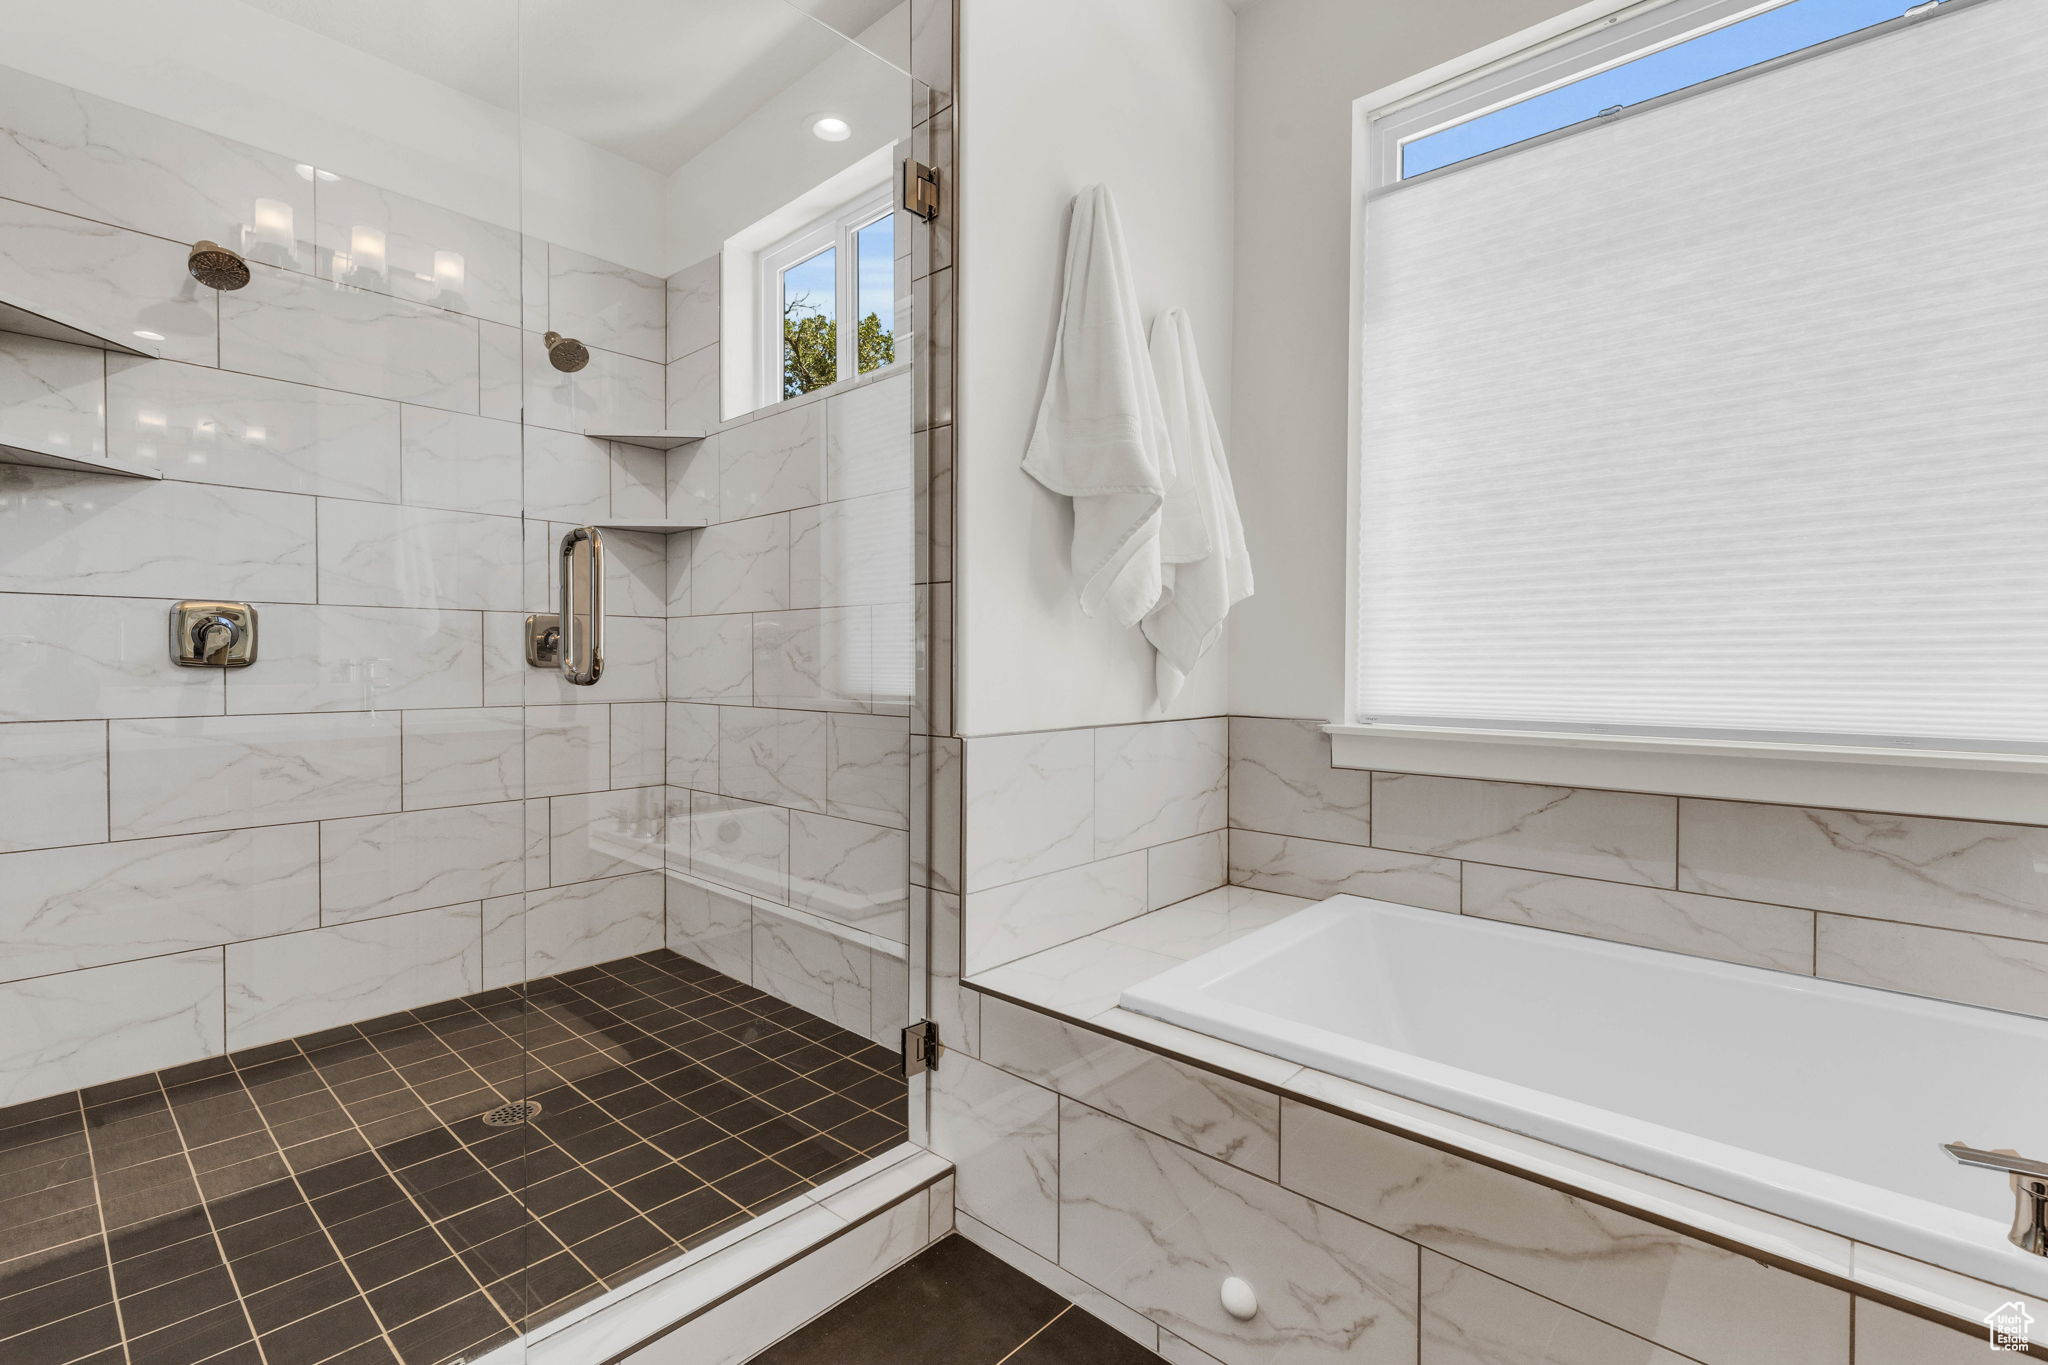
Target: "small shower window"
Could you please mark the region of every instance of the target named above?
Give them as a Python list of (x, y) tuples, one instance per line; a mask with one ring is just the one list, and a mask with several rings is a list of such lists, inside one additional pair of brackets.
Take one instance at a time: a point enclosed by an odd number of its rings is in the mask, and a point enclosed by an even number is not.
[(895, 360), (896, 312), (896, 267), (894, 213), (883, 187), (818, 219), (762, 254), (762, 402), (785, 401), (885, 367)]

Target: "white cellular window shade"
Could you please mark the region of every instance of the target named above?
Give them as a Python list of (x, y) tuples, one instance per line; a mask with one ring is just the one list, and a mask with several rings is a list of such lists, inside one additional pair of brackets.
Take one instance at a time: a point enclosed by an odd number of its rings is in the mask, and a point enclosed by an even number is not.
[(1380, 192), (1365, 209), (1354, 709), (1360, 723), (2032, 753), (2048, 751), (2048, 3), (1984, 0), (1647, 110)]

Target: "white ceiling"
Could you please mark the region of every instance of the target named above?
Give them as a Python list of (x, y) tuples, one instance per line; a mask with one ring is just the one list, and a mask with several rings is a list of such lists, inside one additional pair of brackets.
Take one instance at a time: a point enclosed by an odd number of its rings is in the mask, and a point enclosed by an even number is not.
[(829, 56), (898, 7), (902, 0), (799, 0), (742, 0), (349, 0), (245, 0), (253, 7), (659, 171), (674, 171)]

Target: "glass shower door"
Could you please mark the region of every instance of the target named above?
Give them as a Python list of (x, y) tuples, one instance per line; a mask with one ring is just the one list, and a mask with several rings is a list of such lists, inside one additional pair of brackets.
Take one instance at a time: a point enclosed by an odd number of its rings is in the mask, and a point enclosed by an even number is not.
[(528, 595), (521, 359), (525, 310), (515, 4), (466, 5), (464, 29), (379, 26), (359, 11), (273, 3), (150, 7), (82, 0), (12, 13), (0, 73), (0, 1357), (13, 1365), (82, 1362), (445, 1362), (509, 1344), (526, 1321), (525, 1017), (520, 948), (505, 939), (529, 888), (528, 674), (516, 652)]

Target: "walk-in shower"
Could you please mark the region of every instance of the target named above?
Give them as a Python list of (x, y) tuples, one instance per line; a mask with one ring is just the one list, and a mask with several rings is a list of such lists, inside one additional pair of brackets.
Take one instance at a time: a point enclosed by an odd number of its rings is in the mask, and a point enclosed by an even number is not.
[[(727, 1241), (907, 1140), (910, 1118), (898, 1034), (922, 1009), (922, 915), (911, 913), (916, 619), (912, 218), (897, 207), (914, 115), (903, 4), (709, 0), (610, 6), (603, 24), (570, 0), (320, 6), (277, 0), (14, 6), (0, 66), (0, 1359), (11, 1365), (435, 1365), (521, 1349), (524, 1335)], [(558, 657), (529, 654), (529, 620), (558, 615)]]

